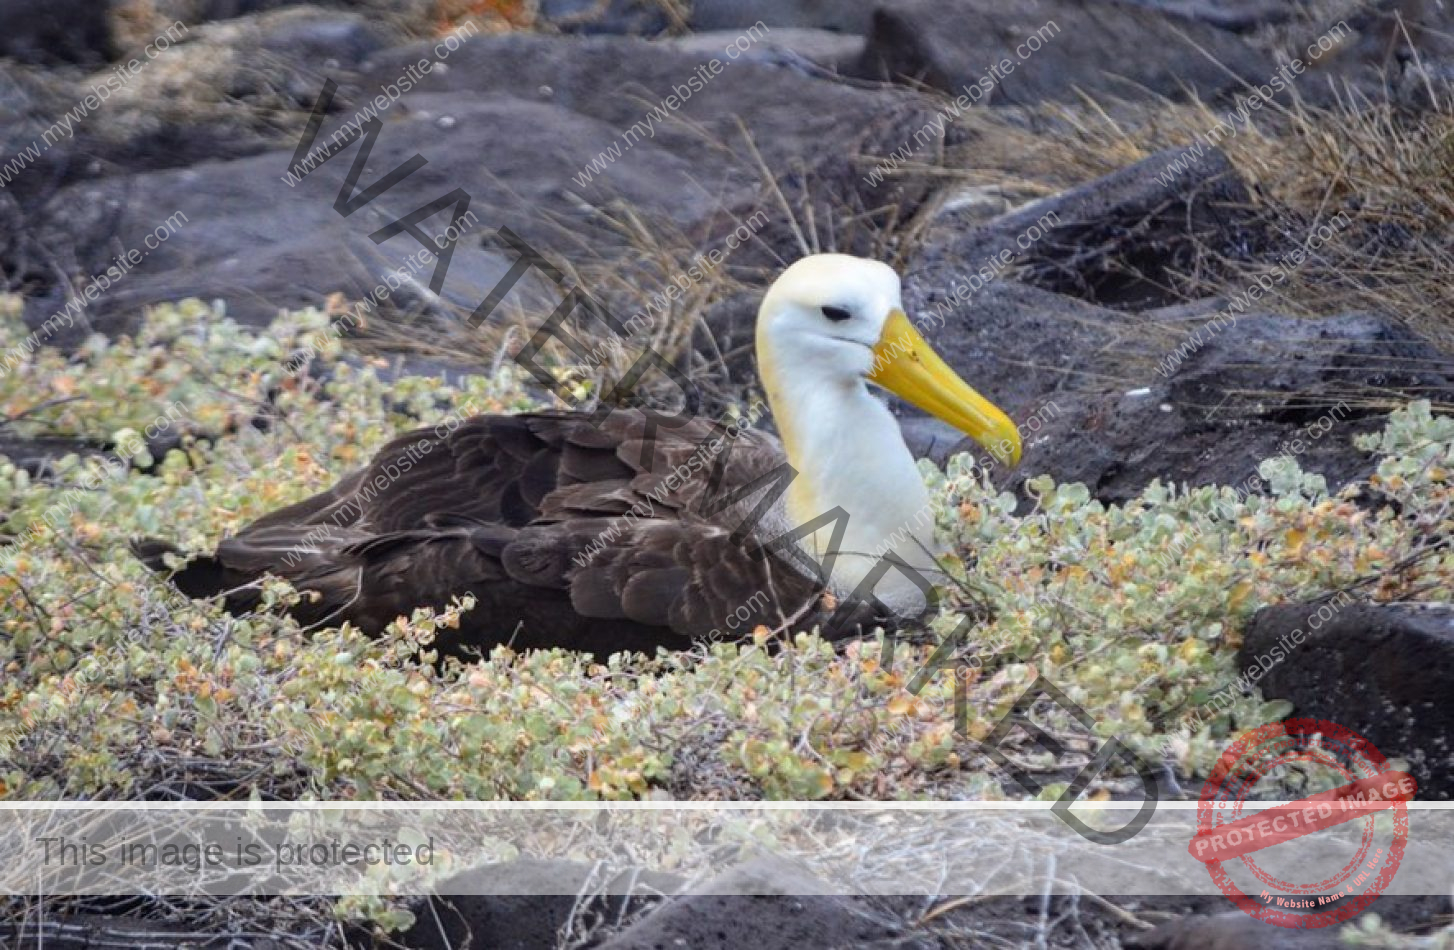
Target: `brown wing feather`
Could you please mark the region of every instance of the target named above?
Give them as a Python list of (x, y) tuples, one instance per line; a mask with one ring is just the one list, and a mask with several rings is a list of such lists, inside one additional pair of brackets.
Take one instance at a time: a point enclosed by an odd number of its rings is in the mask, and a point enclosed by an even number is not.
[[(177, 575), (178, 586), (194, 597), (233, 591), (226, 605), (236, 611), (255, 607), (248, 583), (270, 572), (318, 595), (294, 611), (302, 623), (354, 624), (372, 634), (418, 606), (444, 607), (454, 595), (473, 594), (478, 602), (446, 647), (561, 646), (600, 653), (684, 645), (693, 638), (743, 636), (759, 625), (801, 627), (826, 619), (817, 608), (821, 586), (775, 558), (756, 559), (729, 535), (744, 513), (741, 503), (713, 518), (699, 515), (716, 464), (723, 492), (771, 471), (784, 461), (775, 440), (749, 429), (728, 445), (725, 427), (698, 419), (678, 428), (654, 427), (642, 413), (616, 409), (597, 426), (579, 413), (549, 412), (473, 417), (454, 428), (420, 429), (395, 438), (365, 467), (320, 495), (264, 516)], [(135, 547), (148, 565), (158, 569), (165, 542), (145, 541)]]

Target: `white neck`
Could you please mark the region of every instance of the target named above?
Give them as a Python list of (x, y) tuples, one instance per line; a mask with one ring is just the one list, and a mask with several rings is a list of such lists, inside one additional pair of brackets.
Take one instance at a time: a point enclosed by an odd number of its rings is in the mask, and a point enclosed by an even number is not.
[[(934, 512), (929, 505), (929, 494), (894, 417), (883, 403), (869, 392), (866, 381), (812, 365), (794, 365), (784, 373), (785, 362), (760, 353), (764, 385), (790, 463), (799, 473), (787, 491), (787, 515), (795, 529), (840, 506), (848, 514), (847, 523), (826, 521), (820, 529), (799, 539), (800, 546), (819, 564), (825, 566), (835, 528), (845, 530), (833, 563), (829, 588), (841, 597), (852, 593), (885, 552), (895, 553), (932, 583), (939, 577), (929, 552), (940, 553), (934, 538)], [(890, 568), (874, 586), (874, 595), (897, 613), (913, 616), (926, 604), (919, 588), (898, 569)]]

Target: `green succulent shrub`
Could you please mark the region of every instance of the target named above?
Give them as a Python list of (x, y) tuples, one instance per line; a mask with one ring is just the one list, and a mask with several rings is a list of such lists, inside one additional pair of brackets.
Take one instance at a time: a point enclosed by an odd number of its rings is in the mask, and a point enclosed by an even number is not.
[[(165, 786), (230, 797), (362, 799), (487, 798), (997, 798), (1024, 795), (992, 768), (977, 743), (1040, 675), (1093, 717), (1093, 731), (1048, 705), (1037, 715), (1083, 754), (1111, 735), (1188, 777), (1203, 773), (1234, 732), (1275, 719), (1287, 711), (1235, 686), (1234, 656), (1244, 624), (1259, 606), (1347, 589), (1372, 600), (1448, 597), (1454, 562), (1438, 540), (1449, 533), (1454, 422), (1417, 403), (1391, 414), (1386, 430), (1357, 444), (1382, 458), (1374, 479), (1334, 495), (1287, 457), (1263, 465), (1266, 493), (1153, 485), (1128, 505), (1102, 506), (1083, 487), (1033, 479), (1034, 510), (1024, 515), (963, 457), (943, 472), (925, 468), (940, 502), (939, 525), (968, 559), (928, 626), (943, 638), (971, 611), (977, 619), (963, 650), (1000, 658), (979, 669), (950, 667), (913, 684), (937, 638), (896, 645), (891, 664), (881, 637), (836, 648), (808, 634), (783, 642), (768, 636), (652, 656), (496, 651), (474, 663), (433, 663), (432, 636), (473, 604), (402, 618), (377, 642), (347, 628), (304, 631), (275, 611), (238, 619), (176, 594), (128, 556), (127, 539), (153, 533), (200, 550), (266, 512), (324, 489), (400, 430), (460, 413), (520, 411), (536, 404), (511, 368), (454, 385), (429, 376), (389, 374), (385, 361), (346, 356), (319, 310), (284, 315), (263, 334), (233, 325), (217, 306), (191, 301), (153, 311), (135, 337), (90, 340), (75, 354), (20, 347), (25, 331), (10, 307), (0, 346), (21, 356), (0, 381), (0, 406), (12, 435), (74, 438), (81, 447), (38, 476), (0, 461), (0, 508), (9, 542), (0, 556), (0, 796), (23, 799), (139, 797)], [(1022, 741), (1023, 762), (1057, 794), (1066, 764)], [(265, 591), (270, 606), (301, 596), (279, 581)], [(296, 374), (285, 370), (292, 355), (311, 345), (318, 354)], [(1126, 777), (1108, 773), (1097, 787), (1103, 795)], [(966, 710), (956, 723), (955, 688), (964, 690)]]

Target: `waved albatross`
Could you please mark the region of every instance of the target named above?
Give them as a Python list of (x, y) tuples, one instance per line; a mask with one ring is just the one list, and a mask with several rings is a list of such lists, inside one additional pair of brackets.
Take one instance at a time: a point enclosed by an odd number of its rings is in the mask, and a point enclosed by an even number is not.
[[(307, 596), (292, 612), (305, 625), (350, 623), (373, 635), (419, 606), (443, 607), (456, 595), (472, 594), (477, 602), (455, 631), (440, 631), (441, 649), (559, 646), (596, 653), (687, 646), (693, 639), (745, 636), (761, 624), (773, 629), (822, 627), (829, 636), (922, 613), (927, 583), (937, 572), (929, 496), (894, 416), (866, 385), (870, 380), (970, 435), (1004, 463), (1017, 463), (1022, 449), (1014, 423), (956, 375), (929, 347), (903, 312), (899, 276), (884, 263), (835, 253), (806, 257), (785, 270), (762, 299), (755, 330), (759, 371), (781, 441), (757, 430), (697, 418), (671, 428), (659, 413), (654, 424), (640, 410), (548, 411), (470, 417), (451, 431), (424, 428), (397, 437), (363, 469), (307, 500), (262, 517), (172, 575), (176, 587), (191, 597), (221, 596), (234, 614), (255, 608), (262, 575), (283, 576)], [(152, 570), (167, 571), (164, 555), (182, 553), (167, 541), (134, 541), (133, 550)], [(919, 580), (882, 562), (885, 551), (913, 568)]]

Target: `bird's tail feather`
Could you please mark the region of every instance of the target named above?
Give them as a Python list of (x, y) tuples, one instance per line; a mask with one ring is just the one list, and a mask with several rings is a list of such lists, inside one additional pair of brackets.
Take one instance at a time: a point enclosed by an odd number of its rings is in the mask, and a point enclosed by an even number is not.
[[(170, 580), (178, 590), (190, 598), (201, 599), (226, 594), (228, 611), (249, 610), (256, 603), (256, 593), (244, 589), (257, 578), (226, 567), (213, 556), (202, 554), (192, 555), (167, 541), (153, 538), (134, 538), (130, 543), (131, 552), (149, 569), (158, 573), (170, 575)], [(174, 570), (166, 561), (166, 554), (176, 555), (178, 559), (190, 558), (184, 566)]]

